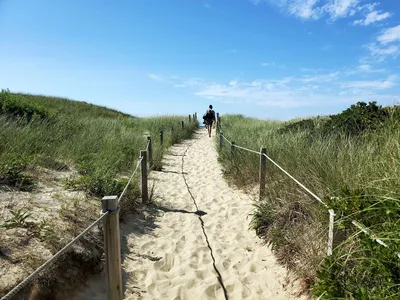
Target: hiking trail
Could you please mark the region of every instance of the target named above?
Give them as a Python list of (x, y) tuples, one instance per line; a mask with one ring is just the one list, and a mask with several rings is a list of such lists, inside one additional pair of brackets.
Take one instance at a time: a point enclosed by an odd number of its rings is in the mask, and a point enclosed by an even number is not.
[[(164, 157), (162, 171), (152, 171), (149, 176), (149, 190), (154, 183), (154, 203), (146, 218), (137, 219), (134, 215), (120, 224), (121, 231), (122, 264), (125, 299), (275, 299), (306, 299), (305, 295), (297, 298), (294, 294), (301, 289), (297, 282), (290, 282), (286, 269), (278, 264), (269, 247), (255, 234), (254, 230), (249, 230), (250, 214), (253, 209), (253, 200), (242, 191), (229, 186), (224, 180), (221, 167), (217, 160), (214, 137), (209, 138), (205, 129), (199, 129), (193, 138), (171, 147)], [(91, 279), (83, 289), (76, 294), (75, 299), (106, 299), (106, 283), (103, 274)]]

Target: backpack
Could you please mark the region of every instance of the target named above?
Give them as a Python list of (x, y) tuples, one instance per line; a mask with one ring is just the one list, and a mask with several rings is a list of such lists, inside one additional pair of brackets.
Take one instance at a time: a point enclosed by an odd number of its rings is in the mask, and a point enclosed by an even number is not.
[(205, 117), (207, 119), (214, 119), (215, 115), (214, 116), (214, 111), (212, 110), (207, 110)]

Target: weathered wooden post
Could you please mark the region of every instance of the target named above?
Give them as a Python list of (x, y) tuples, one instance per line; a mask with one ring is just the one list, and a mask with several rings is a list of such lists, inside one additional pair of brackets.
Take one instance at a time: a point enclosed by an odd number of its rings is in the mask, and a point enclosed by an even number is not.
[(148, 157), (149, 169), (151, 170), (153, 166), (153, 160), (152, 143), (151, 136), (149, 136), (147, 137), (148, 143), (148, 147), (147, 149), (148, 153)]
[(189, 123), (191, 123), (191, 115), (189, 113)]
[(163, 130), (160, 130), (160, 144), (163, 145), (163, 132), (164, 134)]
[(333, 209), (329, 209), (329, 226), (328, 239), (328, 243), (327, 254), (328, 256), (332, 255), (333, 241), (333, 234), (334, 218), (335, 214)]
[(147, 158), (146, 151), (141, 150), (140, 152), (141, 164), (141, 189), (142, 203), (147, 203), (149, 199), (148, 198), (148, 191), (147, 172)]
[(181, 124), (183, 130), (184, 127), (184, 121), (182, 119)]
[(217, 113), (216, 122), (216, 129), (217, 135), (220, 131), (220, 127), (219, 124), (220, 126), (219, 121), (219, 113)]
[(268, 153), (266, 152), (266, 148), (262, 147), (260, 149), (260, 157), (259, 176), (260, 187), (259, 192), (259, 200), (262, 200), (265, 195), (265, 187), (266, 171), (266, 167), (267, 159), (265, 155), (264, 154)]
[(119, 217), (118, 196), (105, 196), (102, 200), (102, 209), (103, 213), (109, 211), (108, 215), (104, 219), (103, 223), (104, 239), (104, 246), (106, 267), (107, 287), (107, 300), (113, 300), (115, 299), (122, 300), (123, 298), (122, 273), (121, 264), (120, 230), (119, 225)]
[(171, 130), (171, 136), (173, 136), (174, 132), (174, 127), (172, 125)]
[(231, 142), (231, 155), (233, 156), (234, 155), (235, 147), (235, 142)]
[(197, 112), (193, 115), (195, 116), (195, 120), (197, 121)]
[(219, 139), (219, 146), (221, 150), (223, 146), (223, 132), (220, 132)]

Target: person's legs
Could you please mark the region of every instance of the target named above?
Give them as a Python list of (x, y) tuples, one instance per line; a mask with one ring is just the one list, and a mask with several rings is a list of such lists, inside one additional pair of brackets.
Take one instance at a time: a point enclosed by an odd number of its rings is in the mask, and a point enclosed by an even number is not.
[(211, 137), (212, 126), (213, 122), (214, 121), (210, 120), (208, 122), (208, 129), (209, 137)]

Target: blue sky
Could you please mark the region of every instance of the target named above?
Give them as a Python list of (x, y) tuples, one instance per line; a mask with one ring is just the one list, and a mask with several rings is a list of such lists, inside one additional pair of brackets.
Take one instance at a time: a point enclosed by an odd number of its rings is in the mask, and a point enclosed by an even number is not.
[(0, 0), (0, 87), (14, 91), (67, 97), (110, 107), (138, 116), (202, 113), (211, 103), (219, 113), (239, 113), (254, 117), (285, 120), (296, 117), (337, 113), (358, 101), (375, 101), (383, 105), (392, 105), (399, 102), (400, 7), (395, 0), (377, 2), (368, 0), (123, 0), (116, 1), (83, 0)]

